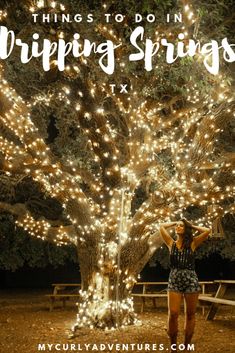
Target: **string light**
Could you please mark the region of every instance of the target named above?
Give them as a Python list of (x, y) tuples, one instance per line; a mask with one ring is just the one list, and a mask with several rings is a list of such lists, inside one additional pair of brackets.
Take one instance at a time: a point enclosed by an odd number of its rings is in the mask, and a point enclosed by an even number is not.
[[(47, 193), (61, 202), (69, 226), (59, 225), (55, 227), (51, 221), (42, 219), (35, 220), (29, 212), (17, 219), (17, 225), (24, 228), (33, 236), (43, 239), (50, 239), (59, 245), (71, 242), (84, 249), (89, 241), (96, 243), (98, 255), (96, 270), (92, 275), (91, 286), (80, 291), (81, 301), (78, 305), (77, 321), (73, 328), (98, 326), (107, 329), (116, 328), (119, 324), (113, 325), (119, 313), (124, 318), (122, 325), (138, 322), (134, 313), (131, 290), (137, 279), (137, 273), (118, 265), (117, 258), (121, 251), (142, 250), (144, 243), (149, 245), (149, 258), (156, 248), (154, 241), (159, 223), (182, 215), (189, 205), (201, 206), (205, 211), (205, 216), (199, 218), (198, 223), (211, 225), (214, 216), (218, 217), (235, 210), (233, 203), (235, 189), (234, 185), (217, 186), (217, 179), (221, 171), (231, 170), (231, 174), (235, 174), (234, 164), (224, 155), (215, 161), (216, 138), (223, 133), (223, 123), (220, 112), (215, 109), (222, 103), (225, 107), (223, 118), (229, 120), (234, 118), (234, 95), (227, 84), (225, 75), (214, 77), (211, 90), (205, 93), (200, 89), (200, 85), (190, 80), (185, 84), (187, 94), (183, 108), (181, 99), (164, 102), (150, 99), (138, 94), (138, 89), (131, 90), (130, 97), (117, 93), (113, 94), (109, 85), (87, 78), (87, 91), (81, 88), (76, 92), (67, 83), (60, 87), (58, 92), (46, 95), (41, 92), (32, 97), (30, 104), (24, 101), (4, 78), (2, 65), (0, 71), (0, 86), (1, 96), (9, 108), (1, 113), (0, 120), (20, 141), (19, 145), (0, 136), (0, 149), (4, 157), (4, 170), (8, 176), (19, 171), (29, 175), (42, 186)], [(70, 160), (55, 162), (51, 156), (51, 152), (40, 134), (31, 117), (31, 109), (40, 104), (50, 105), (55, 100), (73, 108), (73, 115), (76, 127), (84, 133), (89, 151), (94, 158), (97, 170), (94, 175), (89, 171), (82, 169), (76, 160)], [(188, 24), (179, 29), (187, 37), (196, 19), (191, 3), (185, 2), (184, 10)], [(83, 65), (93, 65), (92, 60), (81, 58), (79, 63), (67, 65), (64, 74), (66, 78), (81, 73)], [(108, 25), (98, 25), (96, 29), (99, 33), (114, 42), (122, 42), (114, 30)], [(132, 207), (136, 192), (140, 187), (144, 190), (147, 199), (134, 213)], [(111, 98), (120, 118), (119, 124), (114, 120), (103, 102)], [(50, 1), (52, 12), (65, 11), (65, 6), (58, 2)], [(47, 2), (40, 0), (28, 10), (33, 12), (45, 6)], [(83, 102), (89, 94), (97, 105), (89, 111), (89, 106)], [(125, 72), (126, 65), (120, 53), (117, 60), (120, 72)], [(115, 291), (121, 287), (126, 297), (116, 300)], [(139, 78), (133, 74), (130, 79), (133, 88)], [(121, 150), (125, 138), (128, 159)], [(57, 37), (64, 38), (67, 34), (58, 29)], [(108, 321), (106, 314), (112, 312), (113, 321)], [(6, 16), (6, 12), (0, 11), (0, 20)], [(162, 35), (156, 29), (156, 37), (159, 41)], [(198, 53), (198, 66), (204, 57)], [(157, 69), (161, 71), (163, 67), (159, 61)], [(121, 198), (123, 191), (125, 196), (122, 206)], [(119, 223), (122, 222), (122, 229), (119, 233)], [(175, 36), (172, 30), (168, 36)], [(224, 200), (231, 200), (226, 206)], [(88, 190), (84, 191), (84, 181)], [(118, 275), (121, 282), (115, 281)], [(108, 6), (103, 4), (104, 10)]]
[(44, 0), (38, 0), (37, 2), (37, 6), (38, 8), (42, 8), (46, 5), (45, 4)]

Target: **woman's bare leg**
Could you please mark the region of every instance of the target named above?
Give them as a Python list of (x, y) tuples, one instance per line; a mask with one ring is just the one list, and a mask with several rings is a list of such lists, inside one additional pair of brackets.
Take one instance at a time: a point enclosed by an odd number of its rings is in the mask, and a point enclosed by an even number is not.
[(195, 325), (195, 318), (196, 310), (198, 299), (198, 293), (185, 293), (184, 297), (185, 299), (186, 307), (185, 330), (185, 341), (184, 343), (186, 347), (191, 343), (191, 340), (193, 336)]
[[(177, 344), (178, 324), (178, 318), (180, 311), (180, 306), (182, 298), (182, 294), (178, 292), (168, 291), (168, 334), (170, 339), (171, 345), (173, 344)], [(173, 349), (172, 352), (174, 352)]]

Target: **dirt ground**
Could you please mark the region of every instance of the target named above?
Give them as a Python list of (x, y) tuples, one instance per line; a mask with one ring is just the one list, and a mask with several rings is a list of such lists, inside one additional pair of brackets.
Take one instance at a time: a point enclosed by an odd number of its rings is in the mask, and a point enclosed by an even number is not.
[[(156, 309), (153, 308), (151, 302), (147, 303), (147, 308), (143, 314), (138, 313), (140, 307), (139, 302), (135, 304), (138, 317), (143, 323), (139, 326), (132, 326), (119, 330), (106, 332), (99, 330), (81, 330), (76, 338), (68, 339), (68, 331), (76, 319), (76, 309), (75, 302), (70, 302), (64, 310), (58, 307), (51, 313), (48, 309), (48, 302), (44, 295), (46, 291), (0, 291), (0, 353), (35, 353), (43, 351), (46, 352), (77, 352), (81, 353), (88, 352), (110, 352), (114, 353), (119, 352), (165, 352), (169, 351), (169, 347), (168, 338), (166, 332), (167, 308), (165, 299), (160, 299)], [(234, 331), (235, 327), (235, 308), (224, 306), (220, 306), (217, 315), (213, 321), (208, 322), (202, 314), (202, 308), (198, 307), (196, 326), (195, 333), (193, 340), (194, 348), (193, 352), (207, 353), (220, 352), (235, 353), (235, 347)], [(183, 306), (180, 318), (179, 327), (180, 333), (178, 343), (183, 343)], [(178, 352), (182, 351), (183, 346), (179, 346)], [(40, 350), (39, 343), (44, 350)]]

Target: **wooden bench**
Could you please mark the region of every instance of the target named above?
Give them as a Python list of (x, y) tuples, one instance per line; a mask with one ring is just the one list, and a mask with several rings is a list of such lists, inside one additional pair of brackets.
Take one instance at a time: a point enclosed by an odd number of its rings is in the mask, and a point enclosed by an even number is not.
[(78, 298), (81, 296), (78, 294), (47, 294), (46, 297), (50, 299), (50, 305), (49, 309), (51, 312), (54, 308), (54, 304), (57, 298), (59, 302), (61, 300), (63, 304), (63, 308), (65, 308), (66, 304), (66, 301), (70, 299), (71, 298)]
[[(132, 297), (141, 298), (141, 312), (143, 312), (145, 307), (146, 303), (145, 299), (148, 298), (152, 299), (153, 305), (155, 309), (156, 307), (156, 299), (159, 298), (166, 298), (167, 294), (166, 290), (168, 282), (138, 282), (134, 285), (134, 289), (135, 291), (138, 287), (142, 287), (142, 291), (139, 293), (134, 292), (132, 293)], [(158, 291), (154, 290), (153, 292), (153, 287), (159, 287), (159, 286), (163, 287), (163, 289)]]
[(235, 300), (226, 299), (213, 297), (201, 296), (199, 296), (199, 300), (203, 301), (207, 301), (208, 302), (220, 304), (229, 305), (235, 306)]
[(133, 292), (132, 297), (140, 297), (142, 301), (141, 308), (141, 314), (144, 310), (144, 308), (146, 304), (145, 299), (146, 298), (151, 298), (153, 303), (154, 308), (156, 308), (156, 299), (161, 297), (165, 298), (167, 297), (167, 293), (146, 293), (144, 294), (134, 293)]
[[(141, 293), (137, 293), (133, 292), (131, 297), (141, 298), (142, 303), (141, 304), (141, 312), (143, 312), (145, 307), (146, 303), (145, 299), (149, 298), (152, 299), (153, 305), (155, 309), (156, 307), (156, 299), (159, 298), (167, 298), (167, 288), (168, 282), (137, 282), (134, 287), (134, 291), (138, 286), (142, 286), (142, 291)], [(209, 296), (213, 294), (207, 293), (206, 292), (206, 286), (208, 285), (212, 285), (215, 283), (211, 281), (201, 281), (199, 282), (202, 287), (202, 292), (205, 296)], [(157, 286), (165, 287), (165, 288), (159, 291), (153, 291), (151, 288), (151, 292), (149, 289), (154, 286), (159, 287)]]
[[(82, 287), (81, 286), (81, 284), (74, 284), (70, 283), (68, 284), (62, 283), (60, 284), (52, 284), (53, 288), (54, 286), (53, 293), (51, 294), (46, 294), (45, 296), (50, 300), (50, 304), (49, 309), (51, 312), (54, 308), (54, 305), (56, 300), (58, 301), (62, 301), (62, 305), (64, 309), (66, 305), (66, 301), (67, 301), (72, 298), (80, 298), (80, 294), (78, 292), (78, 288)], [(70, 290), (73, 288), (73, 291)]]
[(235, 306), (235, 300), (231, 299), (224, 298), (224, 296), (228, 287), (229, 286), (233, 286), (235, 285), (235, 281), (233, 280), (220, 280), (218, 281), (214, 281), (214, 283), (218, 283), (220, 285), (219, 286), (216, 293), (214, 297), (209, 297), (201, 295), (199, 296), (199, 300), (202, 301), (206, 302), (211, 303), (211, 305), (207, 315), (206, 320), (213, 320), (217, 312), (218, 308), (220, 304), (225, 305)]

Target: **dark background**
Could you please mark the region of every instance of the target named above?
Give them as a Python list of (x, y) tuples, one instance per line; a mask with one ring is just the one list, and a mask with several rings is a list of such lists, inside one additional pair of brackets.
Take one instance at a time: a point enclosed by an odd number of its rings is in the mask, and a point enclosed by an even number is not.
[[(56, 267), (49, 265), (45, 268), (32, 268), (26, 265), (14, 271), (6, 270), (0, 270), (0, 289), (9, 288), (45, 288), (50, 287), (52, 283), (80, 283), (79, 265), (68, 261), (63, 265)], [(196, 261), (196, 270), (200, 281), (201, 280), (230, 279), (235, 279), (235, 262), (227, 259), (223, 259), (219, 254), (212, 254), (207, 258)], [(167, 281), (169, 272), (169, 270), (164, 269), (158, 262), (156, 266), (151, 266), (147, 264), (141, 273), (139, 281)]]

